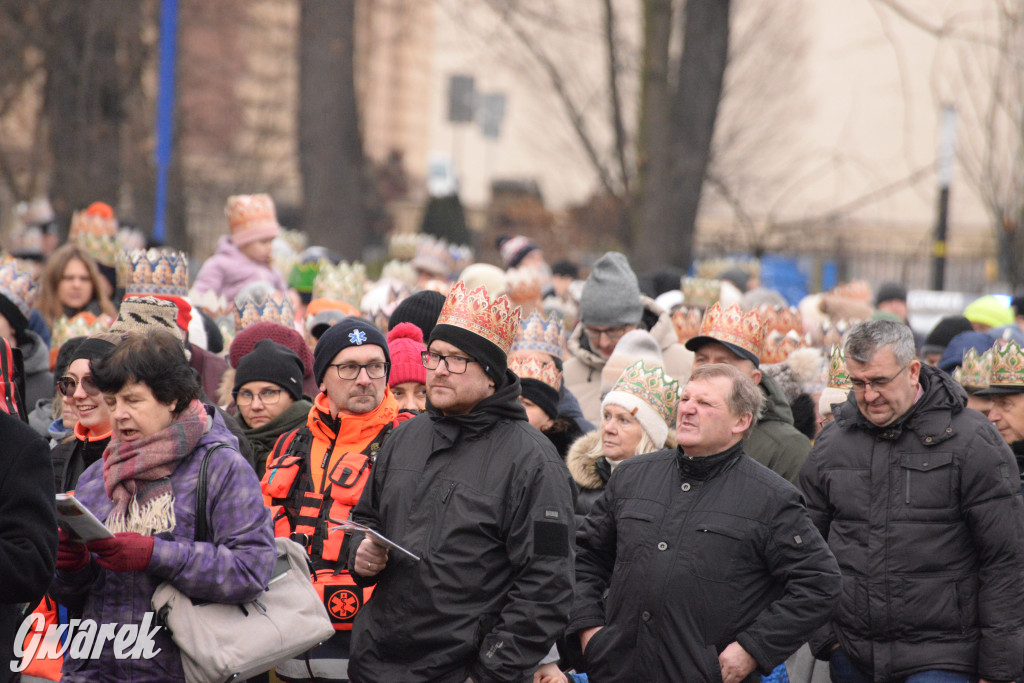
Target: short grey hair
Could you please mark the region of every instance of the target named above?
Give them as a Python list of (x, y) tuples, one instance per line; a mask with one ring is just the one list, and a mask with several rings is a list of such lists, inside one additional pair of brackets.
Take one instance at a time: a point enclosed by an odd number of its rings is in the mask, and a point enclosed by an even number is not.
[(862, 364), (868, 364), (881, 347), (890, 348), (899, 366), (905, 366), (917, 358), (914, 338), (911, 329), (904, 323), (883, 319), (879, 319), (859, 323), (853, 326), (848, 334), (844, 343), (844, 353), (847, 360), (851, 359)]
[(764, 397), (758, 385), (747, 374), (731, 365), (719, 363), (703, 365), (694, 368), (689, 378), (689, 382), (723, 377), (731, 381), (731, 390), (726, 399), (729, 410), (734, 415), (751, 414), (752, 418), (750, 426), (742, 436), (746, 438), (760, 418), (762, 409), (764, 405)]

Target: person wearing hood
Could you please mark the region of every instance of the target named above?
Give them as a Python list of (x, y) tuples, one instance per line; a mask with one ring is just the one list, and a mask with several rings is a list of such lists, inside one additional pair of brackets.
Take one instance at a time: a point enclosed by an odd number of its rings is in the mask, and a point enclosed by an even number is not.
[(349, 674), (353, 681), (519, 681), (530, 679), (566, 626), (572, 601), (574, 545), (571, 539), (573, 498), (570, 476), (551, 442), (529, 425), (521, 400), (521, 381), (507, 369), (507, 356), (521, 316), (504, 295), (492, 299), (482, 287), (469, 292), (461, 280), (452, 287), (422, 358), (427, 369), (428, 411), (406, 423), (383, 445), (352, 517), (419, 556), (419, 561), (355, 534), (349, 559), (358, 583), (375, 586), (372, 600), (364, 605), (354, 626)]
[(670, 314), (655, 304), (653, 300), (641, 295), (637, 277), (623, 254), (609, 251), (595, 263), (583, 287), (580, 303), (580, 322), (570, 336), (568, 342), (569, 358), (564, 362), (563, 374), (565, 385), (579, 401), (584, 417), (595, 424), (601, 419), (601, 370), (624, 334), (635, 329), (648, 330), (660, 345), (665, 373), (679, 381), (686, 382), (693, 362), (693, 354), (680, 344)]

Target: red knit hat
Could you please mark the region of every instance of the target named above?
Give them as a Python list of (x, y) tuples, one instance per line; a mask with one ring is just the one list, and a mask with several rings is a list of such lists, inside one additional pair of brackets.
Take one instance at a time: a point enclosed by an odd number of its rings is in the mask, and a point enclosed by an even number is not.
[(232, 368), (237, 368), (241, 358), (251, 352), (259, 341), (263, 339), (269, 339), (290, 349), (298, 355), (302, 361), (305, 377), (312, 377), (313, 361), (312, 353), (300, 334), (295, 330), (276, 323), (263, 321), (253, 324), (246, 328), (233, 339), (229, 349), (229, 361)]
[(397, 325), (388, 333), (387, 339), (391, 361), (391, 369), (389, 377), (389, 386), (393, 387), (406, 382), (426, 383), (426, 370), (423, 365), (421, 355), (426, 349), (423, 339), (423, 334), (419, 327), (412, 323), (406, 322)]

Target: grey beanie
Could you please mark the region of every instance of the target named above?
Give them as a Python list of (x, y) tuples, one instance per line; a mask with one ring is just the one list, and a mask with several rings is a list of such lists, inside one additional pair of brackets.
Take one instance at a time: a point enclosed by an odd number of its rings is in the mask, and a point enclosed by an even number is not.
[(583, 287), (580, 303), (581, 322), (586, 325), (607, 326), (638, 325), (641, 321), (644, 309), (641, 301), (638, 281), (625, 256), (618, 252), (607, 252), (594, 265)]

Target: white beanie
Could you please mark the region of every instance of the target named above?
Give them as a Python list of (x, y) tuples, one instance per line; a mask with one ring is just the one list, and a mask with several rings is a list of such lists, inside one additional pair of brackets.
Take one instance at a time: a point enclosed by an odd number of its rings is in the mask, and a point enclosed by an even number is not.
[(641, 360), (628, 367), (602, 402), (602, 412), (609, 404), (619, 406), (632, 412), (657, 449), (664, 448), (670, 426), (674, 426), (675, 414), (679, 398), (679, 387), (678, 382), (666, 375), (661, 365), (649, 367)]
[(601, 377), (601, 392), (602, 396), (612, 389), (625, 369), (637, 361), (642, 360), (646, 361), (648, 367), (663, 366), (663, 359), (659, 343), (647, 330), (630, 330), (621, 337), (615, 348), (603, 367)]

